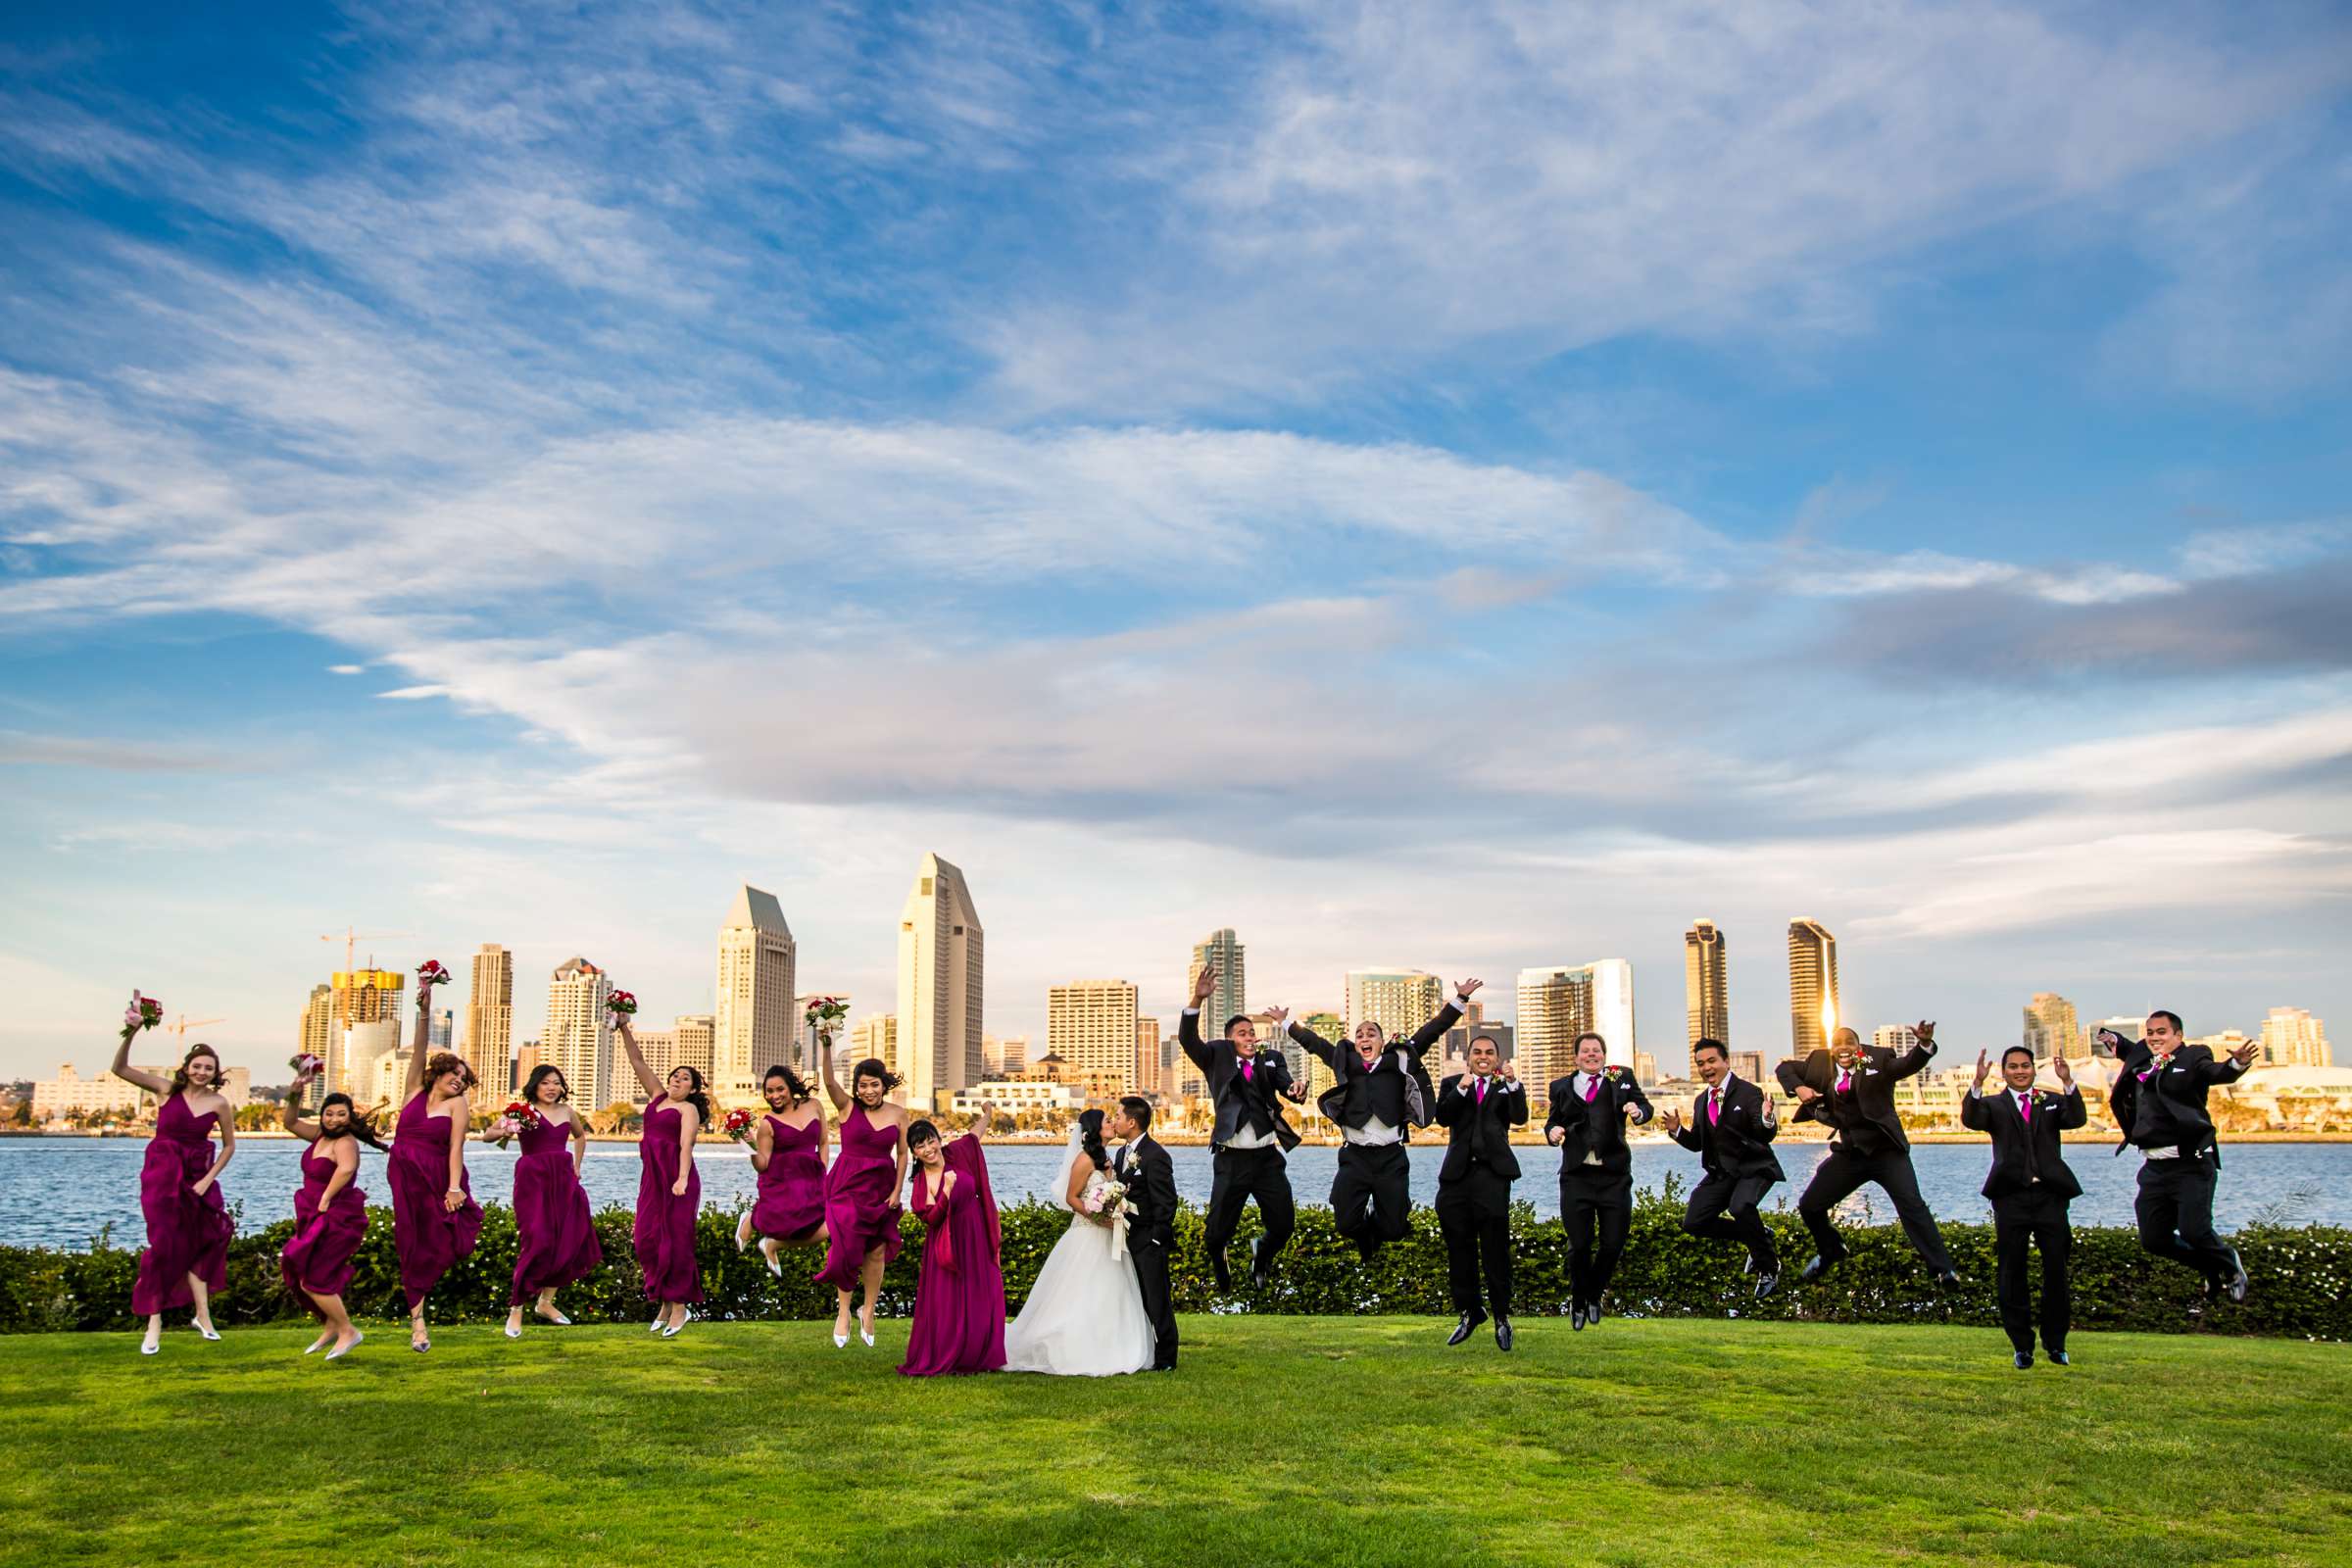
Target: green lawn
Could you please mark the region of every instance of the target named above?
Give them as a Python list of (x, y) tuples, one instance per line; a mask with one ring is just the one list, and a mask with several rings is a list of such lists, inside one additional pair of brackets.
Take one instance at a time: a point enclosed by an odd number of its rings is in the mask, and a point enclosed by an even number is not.
[(1531, 1318), (1507, 1357), (1485, 1336), (1449, 1351), (1440, 1320), (1226, 1317), (1187, 1319), (1179, 1373), (1093, 1382), (1005, 1376), (916, 1382), (893, 1374), (906, 1325), (886, 1322), (880, 1347), (836, 1351), (822, 1323), (698, 1324), (669, 1344), (630, 1327), (532, 1331), (518, 1348), (488, 1327), (447, 1328), (423, 1358), (388, 1324), (341, 1365), (300, 1358), (307, 1330), (249, 1329), (212, 1346), (176, 1329), (152, 1360), (124, 1334), (0, 1338), (0, 1560), (89, 1563), (365, 1564), (833, 1563), (904, 1568), (968, 1563), (1449, 1564), (1860, 1562), (2158, 1564), (2352, 1562), (2352, 1349), (2339, 1346), (2184, 1336), (2081, 1335), (2075, 1368), (2013, 1372), (2000, 1336), (1975, 1329), (1612, 1320), (1586, 1334)]

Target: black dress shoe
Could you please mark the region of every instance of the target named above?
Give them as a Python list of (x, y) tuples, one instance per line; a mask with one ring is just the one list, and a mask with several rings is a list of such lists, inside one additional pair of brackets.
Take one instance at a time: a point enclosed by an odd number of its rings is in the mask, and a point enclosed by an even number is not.
[(1514, 1337), (1512, 1326), (1508, 1317), (1497, 1314), (1494, 1319), (1494, 1335), (1498, 1349), (1506, 1352), (1512, 1349)]
[(2034, 1363), (2034, 1356), (2032, 1350), (2019, 1350), (2014, 1353), (2014, 1364), (2017, 1370), (2030, 1370)]
[(1466, 1311), (1460, 1315), (1459, 1321), (1446, 1342), (1449, 1347), (1457, 1346), (1465, 1342), (1479, 1325), (1487, 1320), (1483, 1311)]
[(1945, 1270), (1936, 1276), (1936, 1283), (1939, 1288), (1946, 1290), (1957, 1290), (1964, 1284), (1962, 1278), (1955, 1270)]
[(1754, 1292), (1755, 1298), (1762, 1299), (1774, 1294), (1780, 1282), (1780, 1276), (1777, 1267), (1763, 1271), (1758, 1277)]
[(2232, 1302), (2242, 1303), (2246, 1298), (2249, 1280), (2235, 1248), (2229, 1249), (2232, 1272), (2225, 1287), (2226, 1294)]
[(1586, 1306), (1581, 1302), (1572, 1303), (1571, 1323), (1573, 1331), (1582, 1331), (1586, 1325)]
[(1817, 1280), (1827, 1271), (1831, 1264), (1824, 1256), (1817, 1254), (1804, 1266), (1800, 1274), (1800, 1282), (1810, 1284)]
[(2049, 1349), (2046, 1353), (2052, 1363), (2061, 1366), (2071, 1365), (2068, 1352), (2063, 1349)]
[(1586, 1315), (1588, 1326), (1597, 1325), (1603, 1315), (1600, 1299), (1595, 1298), (1587, 1304)]

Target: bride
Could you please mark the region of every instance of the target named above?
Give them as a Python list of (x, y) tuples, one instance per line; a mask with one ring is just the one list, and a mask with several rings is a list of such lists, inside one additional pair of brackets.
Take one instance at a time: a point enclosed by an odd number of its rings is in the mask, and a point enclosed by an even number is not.
[(1060, 1178), (1050, 1192), (1054, 1202), (1073, 1212), (1072, 1221), (1044, 1263), (1020, 1314), (1005, 1328), (1005, 1370), (1061, 1375), (1101, 1376), (1141, 1372), (1152, 1364), (1154, 1340), (1139, 1290), (1135, 1266), (1104, 1218), (1085, 1211), (1112, 1181), (1102, 1136), (1104, 1113), (1099, 1109), (1083, 1112), (1070, 1136)]

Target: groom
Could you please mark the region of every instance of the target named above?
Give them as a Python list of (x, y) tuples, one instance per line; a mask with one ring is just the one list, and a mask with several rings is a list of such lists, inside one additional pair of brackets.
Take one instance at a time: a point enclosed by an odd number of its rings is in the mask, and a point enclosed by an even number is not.
[(1148, 1100), (1133, 1096), (1122, 1098), (1108, 1119), (1110, 1133), (1123, 1143), (1114, 1160), (1114, 1175), (1127, 1189), (1127, 1201), (1133, 1205), (1127, 1240), (1143, 1303), (1152, 1325), (1154, 1344), (1152, 1371), (1173, 1371), (1178, 1361), (1178, 1332), (1170, 1298), (1169, 1256), (1173, 1244), (1173, 1222), (1178, 1202), (1170, 1156), (1148, 1135), (1153, 1109)]

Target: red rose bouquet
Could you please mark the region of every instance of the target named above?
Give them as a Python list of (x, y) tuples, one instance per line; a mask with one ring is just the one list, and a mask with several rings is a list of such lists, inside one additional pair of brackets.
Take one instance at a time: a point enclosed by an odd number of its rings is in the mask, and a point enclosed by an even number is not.
[(298, 1054), (289, 1060), (289, 1066), (300, 1076), (315, 1076), (323, 1069), (323, 1059), (316, 1054), (307, 1052)]
[(428, 959), (416, 970), (421, 991), (450, 982), (453, 977), (448, 969), (436, 959)]
[(122, 1030), (122, 1037), (127, 1040), (142, 1030), (156, 1027), (163, 1019), (163, 1010), (160, 1000), (144, 996), (134, 988), (130, 1002), (126, 1007)]
[(849, 1009), (845, 1000), (835, 996), (820, 996), (809, 999), (805, 1010), (806, 1022), (822, 1038), (829, 1042)]
[(756, 1113), (748, 1107), (736, 1107), (728, 1112), (722, 1123), (722, 1131), (730, 1138), (740, 1142), (748, 1140), (756, 1123)]
[(616, 989), (610, 993), (605, 1004), (615, 1025), (633, 1016), (638, 1010), (637, 999), (628, 991)]
[(535, 1107), (519, 1099), (509, 1102), (489, 1127), (486, 1135), (501, 1147), (523, 1132), (541, 1126), (544, 1119)]

